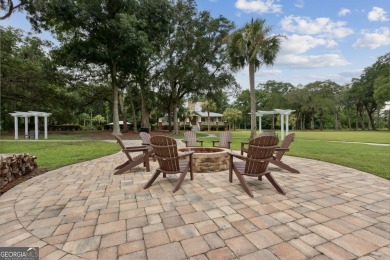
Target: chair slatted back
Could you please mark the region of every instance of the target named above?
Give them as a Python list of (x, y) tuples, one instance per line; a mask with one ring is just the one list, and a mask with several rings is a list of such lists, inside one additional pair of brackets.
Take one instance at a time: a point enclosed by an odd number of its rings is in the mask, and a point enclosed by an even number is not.
[[(280, 148), (289, 148), (290, 145), (293, 141), (295, 137), (295, 133), (291, 133), (286, 136)], [(286, 151), (283, 151), (281, 150), (276, 152), (275, 157), (277, 160), (281, 160), (281, 159)]]
[(141, 138), (143, 144), (146, 145), (150, 145), (150, 139), (151, 137), (149, 133), (144, 132), (140, 132), (140, 134), (139, 134)]
[(123, 142), (121, 138), (117, 135), (114, 135), (115, 139), (116, 137), (117, 142), (120, 146), (122, 150), (122, 151), (127, 157), (129, 161), (133, 161), (133, 159), (130, 154), (131, 153), (126, 152), (126, 147)]
[(257, 174), (266, 171), (269, 163), (268, 161), (263, 161), (260, 159), (271, 159), (276, 148), (278, 143), (278, 138), (274, 136), (264, 136), (258, 137), (253, 139), (249, 141), (249, 145), (247, 154), (247, 158), (245, 168), (245, 173), (250, 174)]
[(225, 131), (220, 134), (220, 139), (219, 141), (220, 147), (230, 148), (230, 146), (229, 142), (231, 141), (232, 137), (231, 133), (229, 131)]
[(191, 131), (187, 131), (183, 133), (185, 134), (184, 135), (185, 141), (187, 141), (187, 146), (196, 146), (196, 133)]
[(177, 148), (177, 144), (175, 140), (169, 137), (163, 136), (154, 136), (150, 138), (151, 144), (153, 148), (161, 170), (167, 172), (177, 172), (180, 170), (179, 165), (178, 153)]

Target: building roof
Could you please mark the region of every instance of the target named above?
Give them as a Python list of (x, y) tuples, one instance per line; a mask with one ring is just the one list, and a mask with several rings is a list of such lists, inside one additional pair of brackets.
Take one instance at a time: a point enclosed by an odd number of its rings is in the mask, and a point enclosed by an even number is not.
[[(206, 112), (197, 111), (193, 111), (193, 113), (198, 115), (199, 116), (204, 117), (208, 117), (208, 113)], [(210, 113), (210, 117), (222, 117), (223, 115), (219, 113), (211, 112)]]

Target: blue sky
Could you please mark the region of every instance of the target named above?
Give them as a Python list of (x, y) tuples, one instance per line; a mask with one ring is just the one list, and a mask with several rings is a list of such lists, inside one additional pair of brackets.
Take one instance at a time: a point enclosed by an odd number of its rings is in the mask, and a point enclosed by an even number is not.
[[(209, 11), (215, 17), (222, 15), (234, 22), (238, 29), (253, 18), (264, 18), (272, 28), (273, 33), (283, 34), (288, 37), (282, 43), (281, 48), (274, 66), (261, 68), (256, 73), (256, 84), (270, 80), (289, 82), (295, 85), (305, 84), (319, 80), (332, 80), (340, 84), (350, 83), (353, 77), (358, 77), (364, 68), (373, 64), (378, 57), (390, 51), (390, 0), (196, 0), (199, 10)], [(1, 21), (1, 25), (20, 28), (26, 31), (31, 31), (31, 27), (23, 14), (19, 13), (14, 13), (11, 18)], [(236, 79), (244, 89), (249, 87), (248, 68), (244, 69), (236, 73)], [(51, 40), (50, 34), (44, 33), (40, 37)]]
[[(353, 77), (358, 77), (364, 68), (373, 64), (378, 57), (390, 51), (390, 0), (241, 0), (197, 0), (198, 9), (209, 11), (215, 17), (221, 15), (235, 22), (238, 29), (254, 18), (264, 18), (272, 28), (273, 33), (283, 34), (287, 36), (282, 45), (274, 66), (261, 68), (256, 73), (256, 84), (270, 80), (289, 82), (295, 85), (300, 84), (305, 84), (319, 80), (332, 80), (340, 84), (350, 83)], [(236, 74), (236, 79), (243, 88), (248, 88), (249, 83), (247, 67)]]

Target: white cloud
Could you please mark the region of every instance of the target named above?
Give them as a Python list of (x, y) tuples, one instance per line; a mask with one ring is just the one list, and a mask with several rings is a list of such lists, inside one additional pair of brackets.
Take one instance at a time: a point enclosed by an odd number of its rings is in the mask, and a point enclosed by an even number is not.
[(295, 4), (294, 3), (295, 7), (299, 8), (303, 8), (304, 6), (304, 1), (303, 0), (298, 0)]
[(343, 8), (341, 9), (340, 10), (338, 14), (338, 16), (345, 16), (350, 13), (352, 12), (348, 9), (344, 8)]
[(314, 68), (333, 67), (344, 66), (349, 64), (349, 62), (339, 55), (337, 54), (312, 55), (303, 55), (290, 54), (286, 55), (280, 56), (277, 59), (275, 64), (297, 68)]
[(236, 8), (248, 13), (280, 13), (282, 10), (282, 5), (276, 4), (274, 0), (237, 0), (235, 4)]
[(256, 72), (256, 74), (265, 75), (278, 75), (282, 73), (282, 71), (277, 69), (260, 69), (260, 70)]
[(327, 48), (331, 48), (337, 46), (337, 44), (334, 40), (328, 39), (317, 38), (309, 35), (298, 35), (294, 34), (287, 37), (287, 39), (283, 40), (281, 43), (281, 48), (280, 53), (283, 54), (300, 54), (304, 53), (310, 49), (320, 46), (324, 46)]
[(321, 35), (331, 37), (339, 38), (343, 38), (353, 34), (353, 30), (347, 27), (346, 26), (346, 22), (339, 21), (333, 22), (330, 18), (322, 17), (312, 20), (308, 17), (292, 16), (287, 16), (282, 19), (281, 23), (282, 27), (285, 31), (303, 34), (316, 35)]
[(368, 13), (368, 19), (371, 21), (388, 21), (389, 19), (388, 20), (386, 12), (383, 8), (377, 7), (373, 7), (373, 10)]
[(373, 31), (363, 30), (361, 32), (361, 37), (357, 39), (357, 40), (353, 45), (353, 47), (367, 48), (374, 49), (384, 46), (390, 45), (390, 29), (386, 27), (382, 27)]

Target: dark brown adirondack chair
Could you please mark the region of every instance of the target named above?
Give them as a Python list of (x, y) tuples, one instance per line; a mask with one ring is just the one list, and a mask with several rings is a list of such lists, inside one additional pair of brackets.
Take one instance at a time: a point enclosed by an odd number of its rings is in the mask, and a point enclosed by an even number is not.
[(197, 146), (198, 141), (203, 148), (203, 141), (201, 140), (197, 140), (196, 137), (196, 133), (191, 131), (187, 131), (185, 132), (184, 133), (184, 141), (186, 145), (186, 147), (192, 147)]
[[(217, 141), (212, 140), (213, 146), (214, 147), (219, 147), (226, 148), (230, 149), (230, 147), (232, 136), (230, 132), (229, 131), (225, 131), (220, 134), (220, 139)], [(216, 143), (219, 143), (219, 145), (216, 145)]]
[[(116, 167), (115, 170), (118, 170), (113, 174), (118, 175), (116, 174), (121, 174), (129, 170), (142, 163), (144, 163), (143, 164), (147, 171), (150, 171), (149, 158), (149, 150), (147, 146), (142, 146), (126, 147), (120, 137), (116, 135), (114, 135), (121, 148), (121, 150), (126, 156), (128, 160), (124, 163)], [(134, 152), (138, 152), (136, 153), (142, 152), (142, 153), (134, 157), (133, 157), (129, 154)]]
[[(190, 171), (190, 177), (193, 181), (192, 161), (192, 157), (193, 151), (185, 153), (179, 155), (177, 149), (177, 144), (175, 140), (169, 137), (163, 136), (152, 136), (151, 139), (151, 145), (154, 149), (159, 166), (154, 174), (146, 184), (145, 183), (144, 189), (148, 189), (162, 172), (165, 179), (166, 174), (175, 174), (180, 173), (178, 181), (172, 192), (176, 192), (180, 187), (188, 171)], [(189, 156), (189, 160), (179, 160), (180, 158), (184, 158)]]
[(153, 157), (153, 161), (156, 161), (155, 154), (153, 149), (151, 145), (150, 146), (150, 141), (151, 135), (148, 133), (144, 132), (140, 132), (140, 134), (139, 134), (142, 141), (142, 145), (144, 145), (148, 147), (149, 149), (149, 156), (152, 157)]
[[(248, 149), (249, 142), (241, 142), (241, 155), (245, 154), (244, 153), (244, 152), (247, 153)], [(258, 137), (267, 136), (276, 136), (274, 135), (270, 132), (263, 132), (261, 133), (260, 133)]]
[(142, 145), (150, 145), (150, 139), (151, 137), (149, 133), (145, 132), (140, 132), (140, 134), (139, 134), (142, 141)]
[(273, 157), (273, 160), (269, 161), (273, 164), (292, 173), (300, 173), (299, 171), (282, 162), (282, 158), (285, 152), (289, 151), (289, 147), (290, 145), (293, 141), (295, 137), (295, 135), (296, 134), (292, 133), (286, 136), (281, 146), (277, 148), (276, 147), (276, 152)]
[[(271, 174), (271, 172), (267, 170), (268, 165), (271, 160), (273, 160), (273, 153), (277, 147), (278, 142), (278, 138), (274, 136), (261, 136), (253, 139), (249, 141), (249, 145), (247, 155), (246, 157), (234, 153), (228, 152), (230, 155), (229, 182), (232, 182), (233, 176), (233, 171), (239, 180), (246, 193), (253, 198), (253, 194), (248, 185), (244, 177), (244, 175), (252, 177), (256, 177), (260, 180), (262, 180), (262, 176), (265, 176), (271, 183), (275, 187), (277, 191), (283, 194), (286, 194), (282, 188), (276, 181)], [(233, 161), (233, 156), (242, 160), (243, 161)]]

